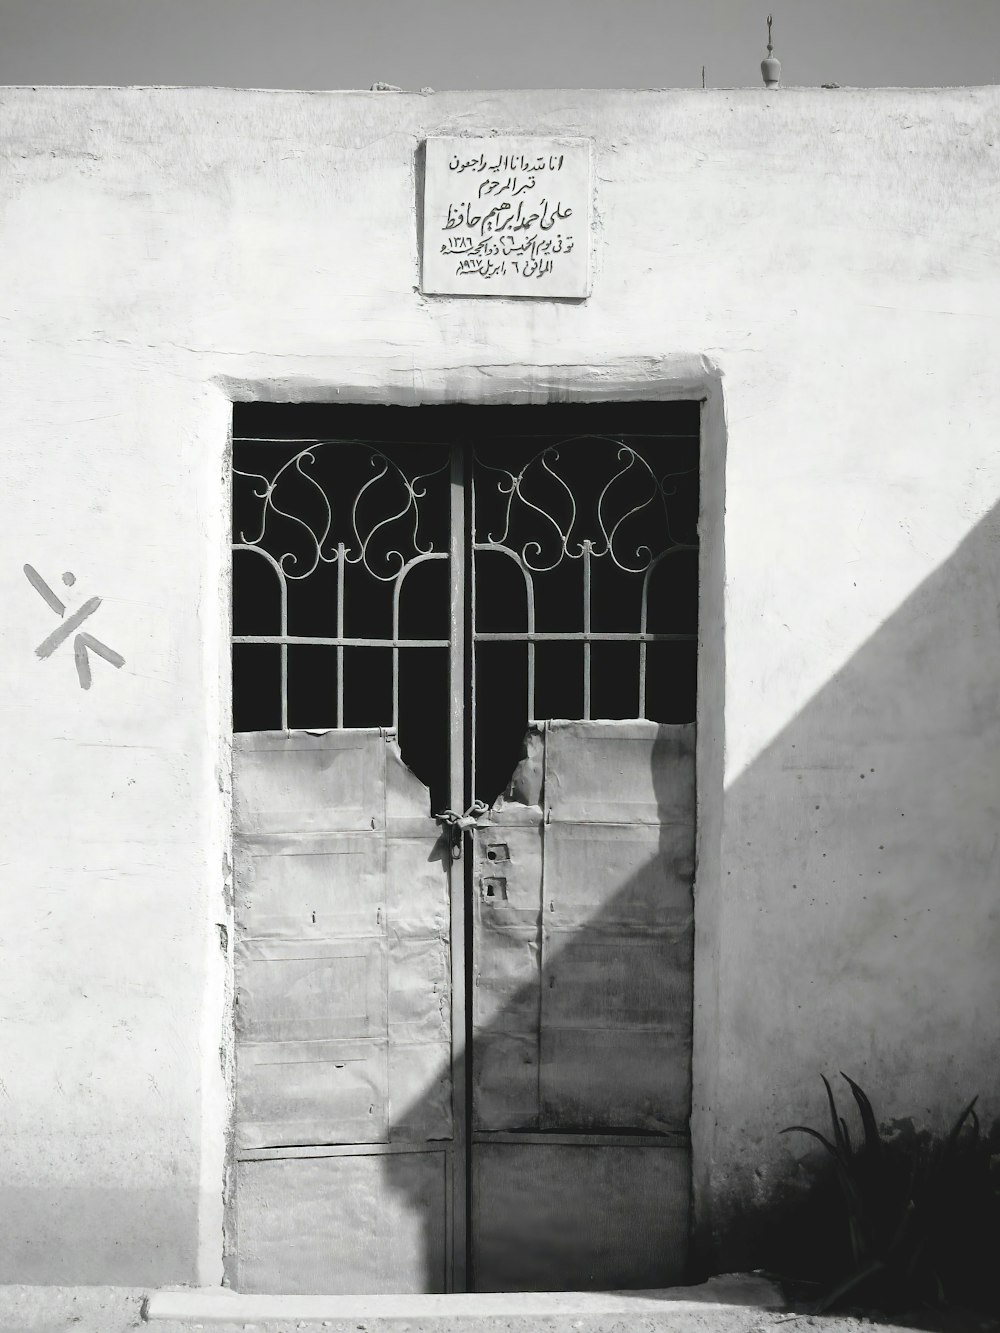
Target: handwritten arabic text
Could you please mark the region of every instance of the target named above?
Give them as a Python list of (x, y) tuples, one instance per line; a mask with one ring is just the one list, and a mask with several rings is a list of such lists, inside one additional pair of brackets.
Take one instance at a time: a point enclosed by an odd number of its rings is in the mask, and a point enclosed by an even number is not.
[[(425, 270), (429, 262), (440, 286), (425, 286), (425, 290), (496, 292), (500, 294), (529, 294), (525, 288), (542, 282), (546, 294), (586, 295), (586, 240), (589, 227), (589, 145), (584, 141), (546, 141), (544, 151), (509, 147), (510, 141), (451, 140), (428, 141), (428, 189), (426, 199), (425, 234), (432, 248), (425, 248)], [(451, 150), (443, 161), (441, 151), (447, 145)]]

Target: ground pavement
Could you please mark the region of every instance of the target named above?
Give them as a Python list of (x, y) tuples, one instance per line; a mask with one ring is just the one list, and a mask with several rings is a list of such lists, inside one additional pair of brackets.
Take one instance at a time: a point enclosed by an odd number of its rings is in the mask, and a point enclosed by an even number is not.
[(277, 1318), (274, 1311), (256, 1311), (228, 1292), (197, 1293), (188, 1288), (165, 1292), (116, 1287), (0, 1286), (0, 1330), (4, 1333), (198, 1333), (346, 1333), (891, 1333), (919, 1327), (932, 1333), (1000, 1333), (998, 1322), (964, 1311), (918, 1316), (894, 1324), (851, 1315), (821, 1317), (787, 1307), (779, 1289), (758, 1274), (719, 1276), (698, 1287), (641, 1293), (568, 1293), (534, 1296), (528, 1293), (460, 1298), (328, 1298), (311, 1309), (300, 1300)]

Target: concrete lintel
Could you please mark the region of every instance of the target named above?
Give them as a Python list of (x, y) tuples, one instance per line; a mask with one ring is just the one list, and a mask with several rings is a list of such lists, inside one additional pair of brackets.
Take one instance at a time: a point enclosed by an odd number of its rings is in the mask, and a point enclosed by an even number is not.
[(395, 404), (405, 406), (457, 402), (476, 404), (576, 401), (706, 399), (717, 393), (724, 373), (716, 360), (703, 353), (687, 352), (611, 356), (599, 355), (583, 363), (496, 361), (427, 361), (415, 371), (412, 359), (380, 347), (365, 360), (352, 356), (282, 356), (279, 368), (267, 353), (227, 353), (227, 364), (211, 380), (232, 401)]

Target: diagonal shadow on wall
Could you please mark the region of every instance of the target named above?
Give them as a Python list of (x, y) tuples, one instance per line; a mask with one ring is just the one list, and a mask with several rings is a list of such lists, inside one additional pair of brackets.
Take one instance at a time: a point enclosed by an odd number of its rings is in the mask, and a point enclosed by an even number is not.
[(997, 505), (978, 522), (948, 559), (926, 578), (733, 783), (725, 794), (722, 876), (716, 912), (707, 914), (718, 984), (714, 1030), (704, 1032), (708, 1131), (700, 1182), (712, 1215), (708, 1251), (722, 1267), (754, 1266), (811, 1246), (808, 1231), (791, 1246), (788, 1225), (811, 1181), (815, 1157), (804, 1135), (778, 1136), (792, 1122), (824, 1125), (828, 1114), (820, 1076), (844, 1070), (863, 1085), (883, 1121), (941, 1132), (976, 1092), (985, 1123), (996, 1116), (1000, 1099), (1000, 1031), (996, 1023), (996, 963), (1000, 950), (1000, 512)]
[[(1000, 1098), (995, 970), (1000, 950), (1000, 627), (998, 621), (1000, 510), (994, 508), (725, 791), (720, 884), (697, 885), (695, 959), (715, 984), (696, 991), (695, 1126), (699, 1266), (719, 1272), (773, 1262), (810, 1179), (809, 1149), (777, 1132), (791, 1121), (820, 1122), (826, 1110), (818, 1074), (844, 1068), (866, 1087), (881, 1117), (941, 1131), (973, 1092), (992, 1115)], [(658, 1215), (625, 1217), (625, 1244), (654, 1228), (651, 1263), (637, 1282), (605, 1266), (592, 1285), (661, 1285), (679, 1278), (671, 1201), (661, 1197)], [(566, 1210), (553, 1250), (572, 1249), (574, 1229), (600, 1235), (607, 1196), (593, 1195), (585, 1212)], [(587, 929), (598, 931), (633, 910), (643, 873), (619, 887)], [(439, 1285), (439, 1260), (428, 1253), (428, 1287)], [(574, 968), (572, 939), (558, 960), (561, 970)], [(682, 1000), (677, 1011), (678, 1031), (690, 1021)], [(613, 1237), (622, 1220), (612, 1217), (602, 1234)]]

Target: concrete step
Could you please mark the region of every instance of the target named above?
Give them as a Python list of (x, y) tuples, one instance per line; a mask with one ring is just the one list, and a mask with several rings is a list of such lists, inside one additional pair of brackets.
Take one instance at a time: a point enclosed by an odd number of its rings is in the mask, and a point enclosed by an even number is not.
[(752, 1333), (772, 1322), (761, 1317), (782, 1310), (782, 1294), (774, 1284), (753, 1273), (718, 1277), (694, 1287), (628, 1292), (459, 1293), (444, 1295), (279, 1295), (237, 1293), (225, 1288), (160, 1290), (151, 1295), (144, 1306), (145, 1319), (165, 1333), (167, 1323), (186, 1330), (199, 1326), (221, 1333), (225, 1330), (251, 1327), (262, 1329), (323, 1327), (343, 1333), (486, 1333), (535, 1333), (540, 1330), (592, 1333), (607, 1329), (671, 1330), (675, 1333)]

